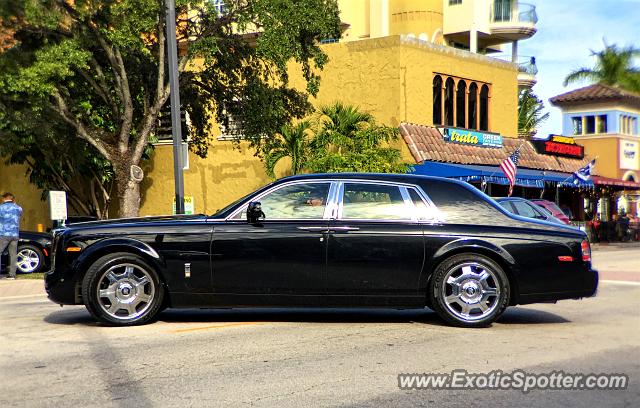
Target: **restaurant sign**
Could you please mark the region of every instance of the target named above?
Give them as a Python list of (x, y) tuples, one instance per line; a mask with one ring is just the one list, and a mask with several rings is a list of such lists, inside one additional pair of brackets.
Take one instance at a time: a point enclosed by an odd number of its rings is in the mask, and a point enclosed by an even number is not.
[(584, 158), (584, 147), (575, 143), (574, 138), (555, 135), (551, 135), (548, 139), (531, 140), (538, 153), (580, 159)]
[(462, 144), (483, 147), (501, 148), (503, 145), (503, 139), (501, 135), (493, 133), (483, 132), (457, 128), (449, 127), (443, 127), (438, 129), (446, 142)]

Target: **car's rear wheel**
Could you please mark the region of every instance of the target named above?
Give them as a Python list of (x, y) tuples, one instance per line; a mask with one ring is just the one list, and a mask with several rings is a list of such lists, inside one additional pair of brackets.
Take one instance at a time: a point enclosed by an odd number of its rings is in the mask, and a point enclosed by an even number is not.
[(89, 269), (83, 281), (82, 290), (83, 299), (86, 307), (95, 318), (104, 323), (111, 325), (125, 326), (143, 324), (153, 319), (163, 305), (164, 289), (156, 271), (143, 259), (139, 256), (127, 253), (116, 253), (99, 258)]
[(487, 257), (477, 254), (467, 253), (453, 256), (440, 264), (433, 273), (429, 288), (429, 299), (434, 310), (447, 322), (454, 325), (464, 327), (483, 327), (491, 324), (502, 314), (508, 305), (510, 294), (510, 288), (508, 279), (505, 273), (497, 263)]
[(40, 271), (44, 263), (44, 253), (36, 246), (28, 244), (18, 246), (16, 261), (17, 271), (21, 273), (28, 274)]

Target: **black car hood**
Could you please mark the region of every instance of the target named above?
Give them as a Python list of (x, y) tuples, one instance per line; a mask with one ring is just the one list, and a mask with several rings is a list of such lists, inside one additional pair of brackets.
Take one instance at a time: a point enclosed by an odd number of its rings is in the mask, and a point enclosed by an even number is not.
[(127, 218), (114, 219), (98, 221), (79, 222), (65, 227), (65, 229), (73, 230), (108, 227), (145, 225), (154, 223), (158, 223), (180, 221), (186, 221), (204, 219), (208, 217), (203, 214), (198, 214), (196, 215), (178, 215), (156, 216), (149, 217)]

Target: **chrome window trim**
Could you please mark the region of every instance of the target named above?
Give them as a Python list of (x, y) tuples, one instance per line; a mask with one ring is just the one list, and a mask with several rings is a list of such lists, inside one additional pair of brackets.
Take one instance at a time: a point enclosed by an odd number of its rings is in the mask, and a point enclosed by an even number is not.
[(423, 201), (427, 207), (432, 209), (433, 213), (437, 215), (430, 219), (418, 220), (420, 223), (433, 224), (439, 224), (444, 222), (444, 217), (438, 208), (435, 204), (430, 198), (423, 190), (420, 186), (416, 185), (409, 187), (414, 189), (414, 190)]
[[(312, 179), (314, 180), (297, 180), (277, 185), (263, 192), (259, 195), (251, 199), (251, 201), (258, 201), (265, 196), (282, 188), (299, 184), (329, 184), (329, 190), (327, 194), (327, 203), (325, 206), (325, 211), (322, 218), (271, 218), (266, 221), (311, 221), (324, 220), (327, 215), (327, 208), (330, 204), (331, 190), (335, 180)], [(245, 210), (249, 202), (245, 202), (229, 216), (224, 221), (247, 221), (243, 219), (233, 219)]]
[(394, 222), (414, 222), (420, 221), (415, 218), (415, 211), (411, 211), (411, 218), (384, 219), (368, 218), (343, 218), (343, 209), (344, 187), (345, 184), (365, 184), (390, 186), (398, 188), (405, 204), (409, 208), (415, 208), (410, 198), (406, 189), (415, 187), (415, 185), (405, 183), (391, 182), (375, 180), (345, 179), (347, 180), (340, 180), (338, 199), (338, 213), (337, 220), (344, 221), (376, 222), (381, 222), (385, 223)]
[[(419, 185), (404, 182), (386, 181), (362, 178), (348, 179), (337, 179), (324, 179), (296, 180), (277, 185), (270, 188), (259, 195), (251, 199), (251, 201), (257, 201), (274, 191), (291, 185), (302, 184), (330, 183), (325, 210), (322, 218), (303, 218), (267, 219), (267, 221), (320, 221), (324, 220), (361, 221), (388, 223), (397, 222), (407, 222), (427, 224), (434, 224), (444, 222), (444, 218), (437, 207)], [(441, 215), (431, 219), (419, 220), (413, 214), (411, 219), (346, 219), (342, 218), (342, 202), (344, 194), (344, 183), (353, 183), (383, 185), (388, 185), (397, 187), (402, 191), (403, 186), (408, 193), (408, 189), (413, 189), (423, 201), (427, 207), (431, 208), (434, 214)], [(246, 202), (224, 219), (224, 221), (247, 222), (243, 219), (233, 219), (240, 213), (246, 209), (248, 202)], [(415, 207), (410, 196), (409, 199), (411, 205)], [(406, 205), (406, 198), (404, 197)]]

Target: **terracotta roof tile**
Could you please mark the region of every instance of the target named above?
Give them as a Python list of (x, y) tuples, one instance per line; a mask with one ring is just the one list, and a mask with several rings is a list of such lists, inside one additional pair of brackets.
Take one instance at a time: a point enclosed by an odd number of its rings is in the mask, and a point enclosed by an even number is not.
[(503, 148), (489, 148), (451, 143), (445, 142), (436, 128), (406, 123), (401, 123), (400, 128), (401, 134), (417, 164), (426, 161), (432, 161), (463, 164), (488, 165), (497, 166), (521, 145), (519, 166), (525, 168), (571, 173), (576, 171), (590, 161), (590, 158), (576, 159), (547, 155), (538, 153), (530, 142), (515, 138), (503, 137)]
[(554, 105), (559, 106), (572, 105), (584, 103), (601, 102), (624, 101), (636, 106), (640, 106), (640, 94), (624, 90), (618, 87), (599, 84), (595, 84), (581, 88), (550, 98), (550, 102)]

